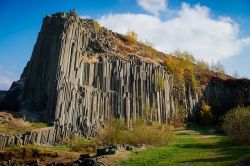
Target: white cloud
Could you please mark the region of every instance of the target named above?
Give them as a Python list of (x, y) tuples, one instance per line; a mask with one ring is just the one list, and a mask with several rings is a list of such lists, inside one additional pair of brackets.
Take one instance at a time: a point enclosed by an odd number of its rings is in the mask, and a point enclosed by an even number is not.
[(206, 60), (211, 62), (211, 60), (215, 61), (233, 56), (238, 54), (246, 47), (250, 46), (250, 37), (242, 38), (239, 37), (239, 28), (238, 24), (228, 17), (224, 17), (212, 18), (210, 11), (207, 7), (196, 5), (192, 7), (185, 3), (183, 3), (180, 10), (175, 13), (175, 17), (165, 20), (161, 20), (159, 17), (146, 14), (135, 14), (131, 13), (119, 14), (108, 14), (101, 17), (98, 20), (100, 24), (116, 32), (125, 34), (129, 28), (136, 31), (140, 40), (145, 41), (149, 41), (159, 50), (168, 53), (173, 52), (176, 50), (192, 52), (196, 58)]
[(161, 12), (163, 12), (167, 10), (167, 0), (137, 0), (138, 5), (139, 5), (145, 10), (150, 13), (155, 14), (153, 15), (157, 15)]

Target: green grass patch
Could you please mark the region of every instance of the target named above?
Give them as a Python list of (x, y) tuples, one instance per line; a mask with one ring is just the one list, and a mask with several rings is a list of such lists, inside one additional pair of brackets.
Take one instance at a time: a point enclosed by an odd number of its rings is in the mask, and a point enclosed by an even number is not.
[(131, 165), (135, 166), (140, 165), (149, 166), (156, 166), (163, 165), (161, 166), (172, 165), (193, 165), (197, 166), (202, 165), (233, 165), (240, 161), (250, 161), (245, 158), (241, 158), (246, 154), (250, 154), (250, 147), (234, 144), (231, 142), (230, 138), (218, 132), (214, 129), (210, 127), (193, 127), (188, 129), (176, 129), (174, 138), (172, 143), (166, 146), (152, 148), (145, 150), (131, 153), (128, 160), (121, 161), (120, 165)]

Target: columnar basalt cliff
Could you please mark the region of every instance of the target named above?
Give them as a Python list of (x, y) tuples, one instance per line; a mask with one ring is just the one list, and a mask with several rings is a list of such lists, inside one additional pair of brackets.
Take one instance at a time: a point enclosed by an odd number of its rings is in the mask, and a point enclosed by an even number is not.
[[(73, 12), (68, 14), (64, 13), (59, 13), (45, 18), (30, 60), (22, 75), (22, 79), (25, 79), (25, 91), (24, 102), (22, 107), (23, 111), (31, 111), (40, 113), (43, 118), (48, 121), (54, 122), (56, 126), (65, 127), (72, 132), (81, 132), (85, 135), (91, 135), (95, 128), (101, 123), (113, 116), (119, 118), (125, 118), (127, 124), (129, 127), (131, 119), (143, 116), (144, 107), (155, 107), (156, 111), (152, 113), (155, 121), (162, 122), (169, 121), (173, 115), (178, 102), (183, 100), (190, 113), (198, 100), (197, 96), (193, 94), (191, 88), (187, 88), (185, 98), (178, 98), (177, 92), (173, 89), (173, 79), (157, 61), (150, 61), (132, 54), (128, 57), (122, 56), (117, 49), (112, 40), (118, 35), (104, 28), (98, 30), (94, 25), (94, 21), (82, 19)], [(163, 79), (164, 83), (162, 88), (156, 88), (158, 79)]]
[(250, 106), (250, 80), (246, 79), (236, 79), (222, 80), (215, 78), (210, 81), (209, 85), (205, 88), (203, 96), (205, 102), (206, 101), (214, 110), (214, 116), (219, 117), (223, 115), (229, 110), (234, 107), (241, 106)]
[[(242, 98), (242, 104), (250, 104), (250, 87), (249, 80), (245, 81), (244, 86), (239, 85), (240, 80), (236, 83), (238, 88), (226, 86), (228, 83), (221, 80), (213, 81), (198, 94), (194, 91), (193, 87), (187, 84), (180, 89), (175, 88), (173, 76), (167, 72), (160, 59), (151, 59), (139, 56), (136, 52), (125, 55), (119, 50), (115, 42), (117, 38), (123, 38), (125, 37), (106, 29), (98, 27), (95, 21), (87, 19), (82, 19), (73, 12), (68, 13), (58, 13), (44, 18), (42, 27), (33, 51), (31, 59), (27, 64), (23, 72), (19, 81), (15, 83), (7, 93), (0, 92), (0, 106), (5, 107), (9, 100), (8, 96), (14, 96), (18, 91), (18, 100), (13, 101), (16, 103), (14, 109), (22, 112), (28, 119), (41, 119), (53, 124), (54, 128), (42, 133), (42, 142), (39, 136), (39, 132), (31, 133), (26, 136), (12, 136), (4, 135), (0, 137), (1, 140), (5, 140), (2, 146), (6, 146), (7, 142), (11, 142), (19, 138), (28, 138), (34, 142), (41, 142), (47, 144), (53, 144), (65, 138), (70, 134), (75, 133), (79, 133), (88, 136), (96, 134), (98, 127), (111, 118), (124, 118), (128, 127), (130, 126), (132, 120), (141, 117), (149, 113), (152, 120), (160, 122), (170, 122), (175, 116), (177, 107), (182, 106), (186, 107), (186, 114), (188, 119), (194, 116), (201, 101), (205, 101), (213, 106), (218, 107), (215, 103), (220, 101), (216, 96), (225, 102), (228, 98), (232, 104), (227, 103), (228, 109), (239, 104), (238, 98)], [(240, 94), (239, 89), (245, 92), (245, 97)], [(148, 113), (147, 108), (151, 108)], [(23, 141), (24, 145), (28, 142)]]

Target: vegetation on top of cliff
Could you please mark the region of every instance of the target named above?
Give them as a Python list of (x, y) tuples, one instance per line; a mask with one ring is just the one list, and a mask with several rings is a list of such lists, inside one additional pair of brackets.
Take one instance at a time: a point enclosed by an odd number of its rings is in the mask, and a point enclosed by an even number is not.
[(96, 32), (99, 32), (102, 28), (98, 22), (94, 20), (93, 24)]
[(136, 32), (132, 30), (129, 30), (126, 34), (125, 36), (126, 40), (130, 43), (136, 43), (137, 41), (138, 36)]
[(216, 77), (222, 79), (227, 79), (229, 78), (225, 73), (223, 66), (219, 63), (209, 65), (209, 64), (204, 61), (200, 60), (196, 60), (193, 55), (187, 52), (183, 52), (177, 51), (171, 54), (165, 54), (154, 49), (152, 43), (148, 42), (145, 43), (138, 41), (136, 32), (129, 30), (125, 36), (122, 35), (115, 39), (115, 44), (120, 51), (126, 55), (137, 55), (143, 58), (147, 58), (151, 60), (151, 61), (155, 61), (163, 65), (166, 69), (168, 73), (174, 75), (174, 84), (177, 89), (182, 89), (184, 84), (193, 86), (193, 90), (199, 91), (203, 85), (207, 85), (211, 79), (211, 78)]

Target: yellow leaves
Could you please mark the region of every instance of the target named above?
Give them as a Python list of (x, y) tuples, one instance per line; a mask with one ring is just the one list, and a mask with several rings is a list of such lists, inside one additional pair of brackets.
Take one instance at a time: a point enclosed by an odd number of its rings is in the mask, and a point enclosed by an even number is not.
[(203, 103), (201, 107), (202, 112), (210, 112), (211, 110), (211, 106), (207, 105), (209, 104)]
[(213, 117), (211, 106), (207, 105), (209, 104), (203, 103), (200, 110), (200, 124), (205, 125), (210, 125), (212, 123)]
[(180, 86), (185, 82), (185, 83), (193, 86), (193, 88), (197, 90), (199, 87), (199, 83), (197, 80), (196, 76), (197, 66), (195, 63), (196, 61), (192, 55), (186, 52), (182, 53), (181, 53), (177, 51), (175, 54), (175, 56), (170, 56), (166, 58), (165, 59), (164, 63), (169, 73), (174, 75), (177, 79), (177, 85)]
[(93, 24), (96, 32), (99, 32), (100, 31), (102, 27), (100, 25), (97, 21), (94, 21)]
[(130, 43), (135, 43), (137, 40), (138, 36), (136, 32), (132, 30), (128, 30), (128, 32), (126, 34), (126, 40)]

